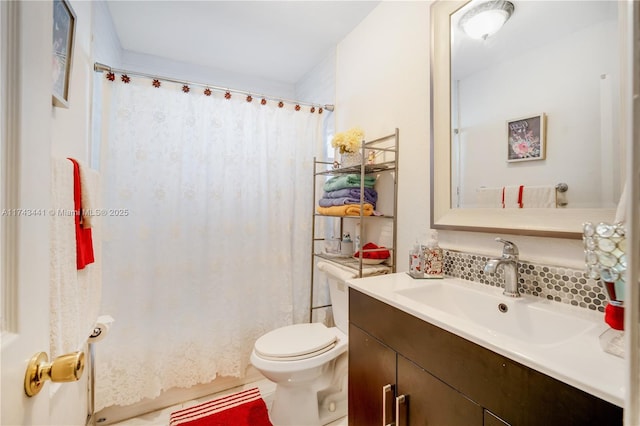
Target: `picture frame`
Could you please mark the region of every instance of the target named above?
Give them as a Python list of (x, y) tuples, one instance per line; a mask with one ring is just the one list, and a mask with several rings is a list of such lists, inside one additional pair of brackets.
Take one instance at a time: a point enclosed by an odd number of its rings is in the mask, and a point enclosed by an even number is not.
[(72, 63), (76, 23), (76, 15), (67, 0), (53, 0), (53, 17), (52, 74), (52, 102), (54, 106), (68, 108), (70, 76)]
[(537, 160), (544, 160), (546, 157), (546, 116), (543, 112), (539, 114), (513, 119), (507, 121), (507, 162), (517, 162)]

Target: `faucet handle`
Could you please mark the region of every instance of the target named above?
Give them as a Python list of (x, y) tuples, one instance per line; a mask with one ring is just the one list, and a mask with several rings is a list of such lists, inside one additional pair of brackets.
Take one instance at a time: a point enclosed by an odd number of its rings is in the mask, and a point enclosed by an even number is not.
[(519, 253), (517, 246), (512, 242), (503, 239), (499, 237), (495, 237), (495, 241), (500, 242), (504, 244), (503, 251), (503, 255), (512, 255), (517, 256)]

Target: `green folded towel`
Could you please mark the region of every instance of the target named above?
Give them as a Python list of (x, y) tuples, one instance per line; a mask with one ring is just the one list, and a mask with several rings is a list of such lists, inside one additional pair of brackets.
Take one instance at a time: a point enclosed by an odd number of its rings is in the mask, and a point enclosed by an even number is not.
[[(328, 180), (324, 185), (324, 190), (327, 192), (334, 191), (347, 188), (360, 188), (360, 175), (356, 174), (349, 174), (347, 175), (342, 175), (333, 177)], [(364, 187), (369, 188), (373, 188), (376, 180), (375, 176), (365, 176), (364, 181)]]

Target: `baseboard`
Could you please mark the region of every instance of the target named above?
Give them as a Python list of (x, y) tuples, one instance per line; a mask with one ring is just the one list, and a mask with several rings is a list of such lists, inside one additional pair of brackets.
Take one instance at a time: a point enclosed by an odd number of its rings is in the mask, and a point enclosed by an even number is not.
[(247, 367), (246, 375), (243, 379), (232, 377), (220, 377), (216, 379), (211, 383), (196, 385), (189, 388), (173, 388), (162, 393), (159, 397), (152, 399), (145, 399), (135, 404), (127, 406), (111, 406), (103, 409), (96, 413), (93, 419), (97, 425), (104, 426), (119, 422), (179, 404), (183, 402), (204, 397), (213, 394), (227, 390), (232, 388), (264, 379), (264, 376), (252, 366)]

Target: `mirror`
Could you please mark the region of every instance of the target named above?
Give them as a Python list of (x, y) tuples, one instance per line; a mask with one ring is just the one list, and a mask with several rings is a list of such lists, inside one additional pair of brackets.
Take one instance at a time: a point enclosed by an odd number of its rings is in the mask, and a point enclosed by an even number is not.
[[(433, 228), (572, 238), (582, 238), (582, 222), (612, 221), (624, 177), (620, 131), (624, 115), (620, 99), (622, 67), (619, 52), (624, 51), (620, 36), (618, 2), (600, 1), (566, 1), (548, 2), (512, 1), (514, 8), (512, 15), (498, 32), (483, 39), (472, 39), (460, 29), (459, 21), (470, 9), (486, 0), (471, 1), (439, 1), (432, 4), (431, 89), (431, 224)], [(569, 188), (566, 192), (555, 191), (561, 182)]]

